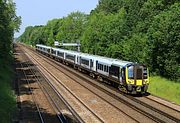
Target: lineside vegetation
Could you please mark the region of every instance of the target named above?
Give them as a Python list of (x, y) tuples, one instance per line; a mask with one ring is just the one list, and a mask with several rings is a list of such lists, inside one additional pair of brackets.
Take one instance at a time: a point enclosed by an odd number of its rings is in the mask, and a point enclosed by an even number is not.
[[(9, 123), (13, 121), (11, 120), (15, 111), (16, 111), (16, 103), (15, 94), (14, 96), (11, 86), (12, 88), (11, 84), (13, 80), (14, 76), (13, 77), (12, 65), (11, 67), (10, 63), (8, 63), (4, 65), (5, 66), (0, 69), (0, 113), (1, 117), (0, 118), (0, 122), (5, 123)], [(0, 63), (2, 63), (1, 61)]]
[(175, 104), (180, 104), (180, 84), (177, 82), (168, 80), (159, 76), (152, 76), (151, 78), (150, 76), (150, 81), (151, 83), (149, 87), (149, 90), (148, 91), (153, 94), (155, 95), (159, 95), (157, 96), (162, 97), (168, 100), (172, 100), (170, 101), (177, 103)]
[(3, 123), (8, 123), (12, 122), (12, 115), (15, 110), (16, 103), (14, 94), (13, 93), (11, 86), (11, 83), (13, 79), (13, 72), (12, 65), (13, 61), (12, 50), (12, 44), (14, 35), (14, 31), (18, 31), (20, 23), (21, 23), (20, 18), (21, 17), (17, 17), (15, 11), (15, 3), (12, 2), (12, 0), (0, 0), (0, 122)]

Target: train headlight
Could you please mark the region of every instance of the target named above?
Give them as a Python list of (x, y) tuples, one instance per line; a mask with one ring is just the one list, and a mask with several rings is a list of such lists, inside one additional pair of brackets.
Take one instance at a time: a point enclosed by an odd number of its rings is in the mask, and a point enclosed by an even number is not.
[(145, 79), (144, 84), (148, 84), (148, 80), (146, 80)]
[(134, 81), (133, 80), (129, 80), (128, 79), (127, 84), (134, 84)]

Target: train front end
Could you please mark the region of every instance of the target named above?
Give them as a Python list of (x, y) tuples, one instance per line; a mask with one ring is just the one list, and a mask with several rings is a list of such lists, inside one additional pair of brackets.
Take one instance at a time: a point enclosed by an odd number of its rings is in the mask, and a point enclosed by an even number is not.
[(146, 65), (135, 64), (131, 64), (131, 65), (126, 66), (126, 77), (127, 91), (133, 93), (131, 94), (142, 93), (148, 92), (147, 91), (149, 83), (149, 74), (148, 69)]

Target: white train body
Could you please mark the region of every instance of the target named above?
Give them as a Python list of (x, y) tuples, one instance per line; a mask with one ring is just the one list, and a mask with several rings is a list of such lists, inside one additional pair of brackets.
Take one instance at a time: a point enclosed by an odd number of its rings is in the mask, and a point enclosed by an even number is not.
[(116, 59), (99, 56), (75, 51), (61, 49), (59, 48), (55, 48), (43, 45), (37, 44), (36, 46), (36, 50), (47, 55), (56, 59), (58, 59), (64, 62), (72, 65), (77, 68), (81, 70), (81, 69), (89, 72), (91, 75), (99, 77), (103, 79), (105, 79), (118, 84), (120, 88), (124, 88), (126, 91), (131, 93), (138, 92), (146, 92), (148, 87), (149, 81), (148, 71), (146, 66), (131, 62), (127, 61), (124, 61)]

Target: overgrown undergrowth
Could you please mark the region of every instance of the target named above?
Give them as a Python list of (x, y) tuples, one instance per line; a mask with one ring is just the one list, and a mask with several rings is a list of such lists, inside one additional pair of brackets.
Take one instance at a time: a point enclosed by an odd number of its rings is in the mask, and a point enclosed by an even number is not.
[(155, 95), (166, 99), (176, 103), (179, 104), (180, 104), (180, 82), (176, 82), (168, 80), (159, 76), (153, 76), (151, 77), (150, 78), (150, 83), (149, 90), (148, 90), (150, 93)]
[(0, 122), (3, 123), (10, 123), (12, 118), (12, 115), (15, 110), (16, 103), (14, 94), (13, 93), (11, 86), (11, 84), (13, 77), (13, 70), (11, 66), (12, 65), (9, 65), (6, 61), (6, 64), (1, 61), (0, 62), (1, 66), (0, 67)]

